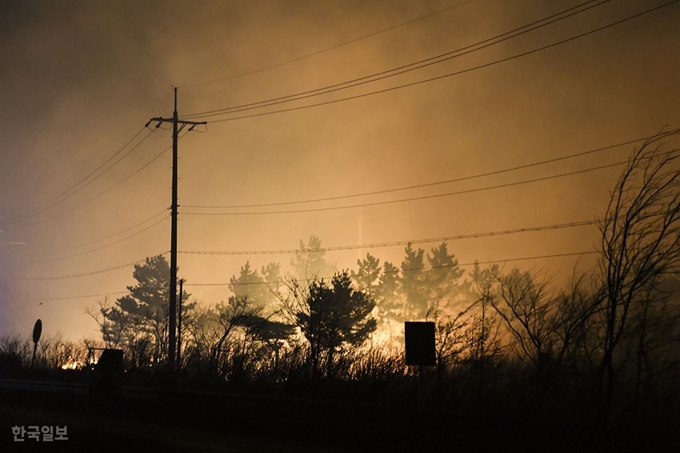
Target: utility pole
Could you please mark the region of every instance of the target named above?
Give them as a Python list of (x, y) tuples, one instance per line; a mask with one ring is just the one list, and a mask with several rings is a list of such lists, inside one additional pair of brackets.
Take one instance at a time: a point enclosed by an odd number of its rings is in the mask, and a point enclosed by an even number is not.
[(174, 89), (174, 110), (172, 118), (168, 118), (156, 117), (151, 119), (146, 123), (145, 128), (155, 121), (157, 129), (162, 123), (171, 122), (173, 131), (172, 136), (172, 193), (171, 216), (170, 284), (169, 301), (169, 330), (168, 353), (168, 364), (170, 370), (175, 370), (175, 354), (177, 345), (176, 338), (177, 278), (177, 227), (178, 205), (178, 135), (186, 126), (190, 126), (189, 131), (193, 130), (196, 125), (206, 125), (208, 122), (196, 122), (179, 120), (177, 108), (177, 86)]
[(183, 285), (185, 281), (184, 279), (179, 279), (179, 305), (178, 316), (177, 353), (177, 371), (181, 371), (181, 339), (182, 317), (182, 313), (183, 291)]

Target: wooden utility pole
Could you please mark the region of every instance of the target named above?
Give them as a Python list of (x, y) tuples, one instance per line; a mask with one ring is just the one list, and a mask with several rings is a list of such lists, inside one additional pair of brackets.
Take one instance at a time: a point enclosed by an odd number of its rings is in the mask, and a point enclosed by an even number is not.
[(189, 131), (193, 130), (196, 125), (206, 125), (208, 122), (198, 122), (179, 120), (177, 106), (177, 89), (175, 86), (174, 91), (174, 110), (172, 118), (155, 117), (147, 122), (146, 127), (153, 122), (157, 122), (156, 129), (163, 123), (171, 121), (173, 130), (172, 135), (173, 142), (172, 149), (172, 189), (171, 222), (170, 279), (169, 306), (169, 320), (168, 363), (170, 370), (175, 370), (175, 354), (177, 345), (176, 338), (177, 287), (177, 227), (178, 205), (178, 135), (186, 126), (190, 126)]
[(177, 341), (177, 370), (180, 371), (181, 367), (181, 339), (182, 317), (183, 288), (184, 279), (179, 279), (179, 303), (178, 318)]

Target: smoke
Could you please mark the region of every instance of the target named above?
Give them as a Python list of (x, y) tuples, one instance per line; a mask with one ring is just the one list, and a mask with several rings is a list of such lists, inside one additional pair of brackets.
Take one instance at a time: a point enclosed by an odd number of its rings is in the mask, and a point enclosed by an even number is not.
[[(18, 218), (55, 199), (119, 150), (152, 117), (172, 115), (171, 86), (179, 86), (179, 116), (258, 101), (344, 82), (478, 42), (572, 6), (575, 2), (478, 2), (452, 2), (276, 1), (258, 2), (3, 2), (0, 6), (0, 49), (5, 63), (0, 67), (3, 135), (0, 204), (0, 227), (8, 238), (28, 245), (2, 254), (2, 316), (43, 316), (47, 327), (85, 333), (93, 330), (82, 311), (98, 299), (69, 297), (118, 293), (131, 284), (132, 267), (95, 273), (169, 250), (169, 221), (140, 232), (152, 222), (129, 228), (170, 207), (170, 165), (171, 132), (159, 129), (109, 171), (45, 211), (15, 223)], [(617, 168), (543, 182), (418, 201), (317, 212), (226, 216), (190, 215), (209, 211), (191, 206), (276, 203), (363, 193), (446, 180), (508, 168), (650, 135), (666, 124), (678, 124), (678, 7), (672, 6), (605, 31), (530, 56), (413, 87), (297, 111), (234, 121), (208, 123), (207, 134), (192, 132), (179, 141), (180, 250), (226, 251), (289, 249), (314, 234), (327, 246), (409, 240), (592, 219), (603, 211)], [(592, 29), (644, 9), (642, 5), (618, 4), (599, 7), (569, 20), (479, 52), (373, 84), (275, 107), (284, 108), (336, 100), (464, 70)], [(592, 249), (598, 233), (595, 228), (460, 241), (448, 245), (462, 263)], [(540, 167), (457, 183), (323, 202), (278, 206), (271, 210), (290, 210), (369, 203), (475, 189), (582, 169), (626, 159), (630, 147)], [(180, 272), (189, 282), (226, 282), (248, 258), (257, 269), (270, 261), (289, 263), (289, 256), (180, 255)], [(209, 304), (228, 297), (227, 287), (205, 287), (192, 293)], [(340, 269), (355, 266), (357, 250), (328, 256)], [(404, 250), (397, 246), (371, 252), (382, 260), (399, 262)], [(35, 281), (16, 278), (69, 276), (91, 273), (88, 277)], [(559, 268), (573, 266), (573, 261), (549, 262)]]

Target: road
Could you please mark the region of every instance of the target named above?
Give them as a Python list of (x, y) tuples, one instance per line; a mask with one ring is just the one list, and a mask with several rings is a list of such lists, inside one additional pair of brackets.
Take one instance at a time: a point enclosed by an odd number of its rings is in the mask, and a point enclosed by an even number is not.
[(350, 453), (373, 452), (546, 452), (610, 452), (625, 453), (677, 451), (678, 438), (609, 430), (599, 427), (556, 426), (535, 421), (531, 423), (498, 419), (463, 417), (440, 411), (422, 411), (329, 401), (166, 389), (149, 389), (126, 387), (112, 400), (97, 403), (89, 400), (84, 384), (0, 379), (0, 440), (11, 448), (0, 451), (20, 451), (37, 443), (13, 443), (11, 426), (68, 426), (68, 440), (42, 446), (51, 451), (99, 451), (196, 452), (304, 452)]

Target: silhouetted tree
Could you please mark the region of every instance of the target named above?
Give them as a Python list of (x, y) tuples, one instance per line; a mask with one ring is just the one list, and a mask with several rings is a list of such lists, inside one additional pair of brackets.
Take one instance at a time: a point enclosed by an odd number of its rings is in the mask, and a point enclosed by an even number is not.
[[(424, 319), (433, 312), (435, 305), (443, 312), (457, 305), (458, 311), (468, 305), (470, 301), (470, 282), (458, 282), (465, 272), (458, 266), (458, 262), (453, 254), (449, 254), (446, 243), (442, 243), (440, 246), (432, 248), (426, 256), (423, 249), (414, 250), (409, 243), (405, 250), (405, 257), (401, 264), (400, 292), (405, 301), (404, 320)], [(425, 270), (425, 257), (430, 267)]]
[(251, 330), (257, 340), (261, 342), (274, 353), (274, 369), (277, 370), (279, 365), (280, 352), (286, 344), (296, 333), (296, 326), (284, 322), (271, 319), (271, 317), (266, 318), (258, 316), (254, 316), (251, 321)]
[[(113, 307), (101, 302), (99, 309), (100, 318), (92, 309), (88, 312), (99, 322), (103, 337), (108, 344), (123, 345), (131, 356), (133, 363), (138, 366), (147, 364), (152, 362), (156, 364), (165, 359), (168, 339), (169, 265), (163, 255), (147, 258), (144, 264), (134, 266), (133, 276), (138, 283), (133, 286), (128, 286), (129, 294), (117, 299)], [(195, 308), (195, 303), (188, 302), (189, 295), (185, 292), (182, 296), (184, 301), (182, 314), (186, 315)]]
[(323, 278), (332, 275), (336, 270), (336, 264), (328, 262), (325, 258), (325, 251), (321, 251), (321, 241), (317, 236), (311, 235), (307, 247), (301, 239), (300, 244), (300, 248), (301, 252), (296, 254), (291, 261), (291, 265), (293, 268), (295, 277), (299, 280), (303, 281), (317, 277)]
[(243, 374), (248, 364), (257, 359), (257, 349), (261, 346), (268, 348), (274, 355), (275, 367), (278, 361), (279, 351), (285, 341), (295, 334), (295, 326), (291, 325), (262, 316), (264, 308), (252, 302), (246, 297), (239, 297), (231, 296), (227, 303), (219, 303), (211, 313), (218, 326), (219, 336), (214, 343), (211, 350), (211, 361), (214, 369), (222, 376), (226, 375), (229, 371)]
[(112, 311), (112, 307), (107, 296), (102, 300), (98, 301), (99, 308), (87, 307), (84, 312), (97, 322), (104, 342), (107, 348), (115, 348), (122, 344), (124, 332), (127, 328), (127, 318), (121, 315), (122, 313)]
[(358, 288), (365, 291), (369, 294), (375, 296), (378, 290), (381, 271), (380, 260), (369, 253), (366, 258), (357, 260), (358, 270), (357, 272), (352, 270), (351, 273), (352, 278), (356, 283)]
[(211, 362), (215, 371), (223, 376), (226, 372), (221, 365), (223, 354), (232, 355), (230, 336), (235, 336), (238, 327), (257, 314), (261, 309), (249, 303), (247, 297), (237, 297), (233, 296), (229, 298), (227, 303), (221, 302), (217, 304), (212, 317), (218, 324), (219, 337), (216, 342), (212, 345), (211, 352)]
[(467, 315), (470, 307), (453, 316), (447, 315), (440, 317), (436, 311), (433, 319), (435, 323), (435, 354), (437, 366), (437, 371), (441, 374), (444, 370), (453, 366), (453, 365), (465, 348), (464, 342), (466, 329), (470, 321)]
[[(622, 340), (622, 348), (632, 365), (633, 387), (633, 407), (637, 417), (643, 418), (648, 415), (651, 400), (655, 397), (670, 400), (678, 393), (677, 376), (680, 369), (680, 352), (678, 346), (680, 342), (680, 280), (671, 277), (662, 280), (649, 291), (643, 301), (632, 308), (629, 332)], [(661, 384), (666, 387), (663, 394), (659, 393)]]
[(429, 297), (429, 290), (427, 280), (427, 275), (424, 269), (424, 249), (414, 250), (409, 242), (405, 250), (405, 256), (401, 264), (402, 275), (400, 281), (400, 290), (405, 301), (404, 319), (409, 320), (424, 319), (427, 315), (431, 307)]
[(493, 290), (494, 281), (493, 276), (494, 272), (498, 272), (498, 266), (494, 265), (489, 269), (480, 269), (479, 264), (475, 263), (472, 273), (473, 288), (472, 289), (475, 299), (472, 305), (472, 311), (473, 315), (468, 328), (465, 333), (465, 362), (472, 365), (476, 389), (483, 390), (486, 382), (486, 368), (500, 357), (502, 349), (499, 332), (500, 324), (498, 317), (491, 307), (491, 303), (495, 301), (496, 296)]
[(383, 263), (382, 273), (380, 275), (378, 284), (375, 293), (375, 298), (379, 311), (380, 318), (386, 318), (391, 321), (403, 322), (405, 320), (404, 313), (404, 304), (400, 294), (401, 279), (399, 273), (399, 268), (387, 261)]
[[(404, 305), (403, 300), (399, 293), (399, 269), (387, 261), (382, 267), (379, 260), (368, 253), (365, 259), (357, 260), (358, 272), (351, 271), (352, 277), (359, 289), (364, 291), (375, 300), (377, 311), (377, 322), (382, 326), (381, 328), (390, 333), (390, 343), (393, 339), (394, 321), (400, 324), (404, 321)], [(398, 329), (401, 330), (401, 324)]]
[(276, 298), (270, 289), (270, 285), (275, 285), (280, 276), (280, 264), (276, 263), (271, 263), (261, 268), (261, 274), (257, 270), (251, 268), (250, 263), (246, 262), (240, 269), (239, 277), (233, 276), (230, 279), (230, 288), (236, 298), (247, 298), (255, 306), (273, 311), (273, 304), (276, 300)]
[(552, 315), (553, 334), (556, 339), (551, 359), (555, 368), (559, 368), (565, 363), (570, 365), (572, 369), (584, 373), (592, 371), (594, 361), (601, 343), (599, 337), (596, 315), (600, 307), (600, 301), (597, 289), (591, 289), (587, 287), (587, 273), (579, 276), (574, 272), (568, 287), (557, 294), (553, 299), (554, 308)]
[(503, 321), (514, 340), (515, 351), (535, 367), (541, 379), (553, 362), (555, 349), (558, 339), (555, 331), (554, 300), (549, 287), (549, 279), (540, 273), (523, 272), (516, 268), (506, 275), (502, 275), (497, 269), (493, 276), (497, 282), (497, 297), (491, 297), (488, 301)]
[(470, 292), (471, 282), (464, 281), (458, 282), (465, 272), (458, 265), (458, 261), (453, 254), (449, 254), (446, 243), (442, 242), (439, 246), (434, 248), (427, 254), (427, 258), (430, 268), (426, 272), (426, 283), (429, 288), (429, 305), (436, 303), (438, 308), (442, 310), (457, 308), (459, 311), (469, 305), (470, 301)]
[(222, 333), (222, 328), (217, 321), (216, 311), (213, 307), (197, 306), (193, 313), (192, 322), (186, 324), (187, 333), (183, 338), (184, 351), (181, 358), (183, 369), (187, 370), (193, 373), (211, 373), (217, 370), (216, 364), (214, 360), (215, 346), (221, 337)]
[(665, 276), (680, 271), (680, 170), (678, 164), (680, 149), (675, 147), (668, 151), (662, 149), (664, 140), (678, 138), (680, 130), (659, 134), (649, 139), (632, 154), (626, 167), (615, 185), (601, 228), (601, 255), (599, 268), (602, 281), (603, 325), (603, 352), (599, 367), (600, 382), (605, 406), (610, 407), (617, 374), (617, 351), (631, 327), (631, 316), (646, 316), (657, 309), (646, 306), (658, 303), (658, 299), (649, 297)]
[(376, 320), (369, 315), (375, 306), (374, 301), (366, 292), (353, 288), (349, 273), (345, 271), (334, 275), (329, 285), (325, 280), (314, 279), (308, 286), (302, 286), (296, 281), (291, 281), (288, 286), (288, 292), (283, 301), (289, 314), (299, 328), (309, 344), (312, 374), (315, 378), (319, 374), (321, 357), (326, 356), (326, 375), (332, 378), (333, 372), (334, 356), (346, 345), (357, 346), (362, 345), (376, 328)]

